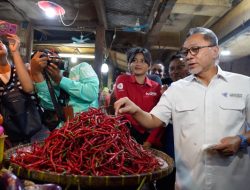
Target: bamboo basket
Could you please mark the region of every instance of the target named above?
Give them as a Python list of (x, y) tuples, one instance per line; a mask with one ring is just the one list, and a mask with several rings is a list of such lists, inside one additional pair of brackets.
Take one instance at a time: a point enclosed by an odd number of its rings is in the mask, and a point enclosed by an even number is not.
[(157, 180), (166, 176), (170, 174), (173, 170), (174, 163), (172, 158), (166, 154), (160, 151), (153, 149), (152, 150), (155, 156), (159, 157), (159, 158), (165, 162), (162, 168), (158, 170), (151, 173), (145, 173), (133, 175), (108, 176), (92, 176), (72, 175), (60, 174), (53, 172), (49, 172), (33, 170), (29, 170), (18, 165), (10, 162), (10, 157), (15, 154), (17, 149), (29, 149), (31, 146), (31, 144), (25, 144), (27, 145), (22, 145), (12, 148), (8, 150), (4, 153), (4, 163), (5, 167), (11, 167), (16, 175), (22, 179), (26, 179), (38, 181), (44, 183), (55, 183), (67, 187), (72, 186), (76, 186), (84, 188), (111, 188), (118, 187), (123, 188), (129, 186), (133, 186), (135, 187), (140, 185), (145, 182), (150, 182), (154, 180)]

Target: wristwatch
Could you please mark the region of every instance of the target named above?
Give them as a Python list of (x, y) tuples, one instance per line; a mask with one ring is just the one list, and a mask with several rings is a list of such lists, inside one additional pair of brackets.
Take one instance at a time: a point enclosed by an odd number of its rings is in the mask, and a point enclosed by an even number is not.
[(236, 136), (240, 137), (241, 141), (240, 147), (241, 149), (246, 148), (248, 147), (248, 143), (247, 138), (243, 135), (238, 135)]

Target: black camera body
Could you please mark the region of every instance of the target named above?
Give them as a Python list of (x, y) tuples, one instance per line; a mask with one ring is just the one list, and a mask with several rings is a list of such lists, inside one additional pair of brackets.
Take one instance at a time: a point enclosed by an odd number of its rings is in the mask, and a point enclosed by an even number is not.
[(52, 63), (56, 65), (57, 65), (57, 67), (61, 70), (65, 70), (65, 62), (62, 58), (55, 56), (48, 56), (47, 66), (48, 65), (50, 65)]
[(66, 70), (68, 66), (66, 61), (60, 57), (59, 56), (55, 56), (55, 53), (52, 52), (46, 49), (42, 51), (44, 53), (39, 57), (48, 57), (47, 64), (48, 65), (50, 65), (52, 63), (56, 65), (57, 65), (57, 67), (61, 70)]

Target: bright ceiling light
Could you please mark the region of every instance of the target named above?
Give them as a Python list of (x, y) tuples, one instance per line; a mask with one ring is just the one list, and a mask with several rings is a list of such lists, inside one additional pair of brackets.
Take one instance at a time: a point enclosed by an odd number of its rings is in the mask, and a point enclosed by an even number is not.
[(49, 18), (52, 18), (56, 16), (56, 13), (55, 9), (52, 8), (48, 8), (45, 13)]
[(109, 71), (109, 67), (108, 67), (107, 63), (103, 63), (101, 67), (101, 72), (103, 73), (107, 73)]
[(43, 10), (47, 16), (51, 18), (57, 15), (64, 15), (65, 13), (65, 12), (64, 8), (59, 5), (56, 3), (49, 1), (39, 1), (38, 4), (39, 8)]

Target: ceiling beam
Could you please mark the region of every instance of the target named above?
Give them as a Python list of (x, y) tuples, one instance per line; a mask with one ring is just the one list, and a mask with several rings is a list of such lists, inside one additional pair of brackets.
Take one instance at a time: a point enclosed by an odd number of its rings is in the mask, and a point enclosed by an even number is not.
[(139, 17), (144, 16), (142, 14), (134, 11), (122, 10), (115, 9), (111, 8), (107, 8), (107, 12), (110, 13), (115, 14), (113, 15), (118, 15), (133, 16)]
[(160, 46), (156, 45), (153, 45), (149, 48), (152, 50), (172, 50), (177, 51), (181, 48), (177, 47), (164, 45), (158, 45)]
[(106, 31), (107, 29), (107, 20), (106, 16), (105, 7), (103, 1), (104, 0), (94, 0), (94, 2), (96, 9), (97, 14), (99, 22), (99, 25), (103, 26)]
[(250, 7), (250, 1), (248, 0), (243, 0), (237, 5), (229, 12), (215, 24), (210, 28), (217, 34), (217, 35), (219, 39), (223, 38), (224, 37), (230, 33), (232, 31), (241, 25), (245, 25), (243, 24), (250, 19), (250, 11), (249, 13)]
[(158, 35), (154, 35), (149, 36), (147, 40), (150, 45), (149, 47), (158, 47), (158, 49), (163, 49), (167, 47), (167, 49), (175, 50), (180, 48), (181, 44), (180, 39), (180, 33), (176, 32), (165, 32), (163, 33), (158, 33)]
[(154, 20), (156, 17), (158, 13), (158, 8), (160, 4), (161, 0), (155, 0), (149, 16), (147, 21), (148, 25), (149, 25), (147, 29), (148, 31), (151, 30)]
[[(73, 27), (82, 27), (93, 28), (95, 29), (97, 27), (98, 23), (94, 21), (80, 20), (78, 20), (74, 22), (75, 23), (68, 28)], [(41, 26), (43, 25), (48, 27), (53, 26), (60, 26), (65, 27), (61, 22), (60, 20), (54, 21), (56, 20), (46, 20), (46, 23), (44, 20), (40, 20), (38, 21), (32, 21), (33, 25), (41, 25)], [(71, 20), (64, 20), (65, 23), (73, 22)]]
[(159, 8), (150, 31), (147, 34), (144, 46), (148, 48), (151, 46), (155, 45), (155, 41), (149, 40), (151, 39), (158, 35), (170, 14), (176, 2), (176, 0), (166, 0), (168, 1), (163, 0), (159, 6), (161, 7)]
[(229, 0), (211, 0), (207, 1), (195, 0), (178, 0), (172, 12), (173, 13), (184, 14), (199, 15), (210, 16), (214, 17), (217, 16), (221, 16), (227, 11), (231, 8), (231, 4)]
[(26, 21), (30, 21), (30, 20), (26, 13), (16, 5), (16, 1), (12, 0), (7, 0), (7, 3), (8, 1), (10, 5), (21, 15), (22, 15), (22, 16)]
[(155, 23), (152, 28), (150, 32), (149, 31), (149, 35), (154, 35), (158, 33), (159, 33), (159, 30), (160, 32), (163, 26), (166, 22), (167, 19), (171, 13), (172, 10), (176, 2), (176, 0), (169, 0), (167, 1), (162, 3), (162, 11), (158, 12), (158, 14), (155, 20)]
[(40, 31), (47, 30), (52, 30), (63, 31), (61, 30), (66, 31), (78, 31), (83, 32), (81, 31), (91, 32), (95, 32), (96, 30), (95, 28), (91, 28), (83, 26), (69, 26), (71, 27), (63, 26), (57, 26), (41, 25), (34, 25), (34, 28)]

